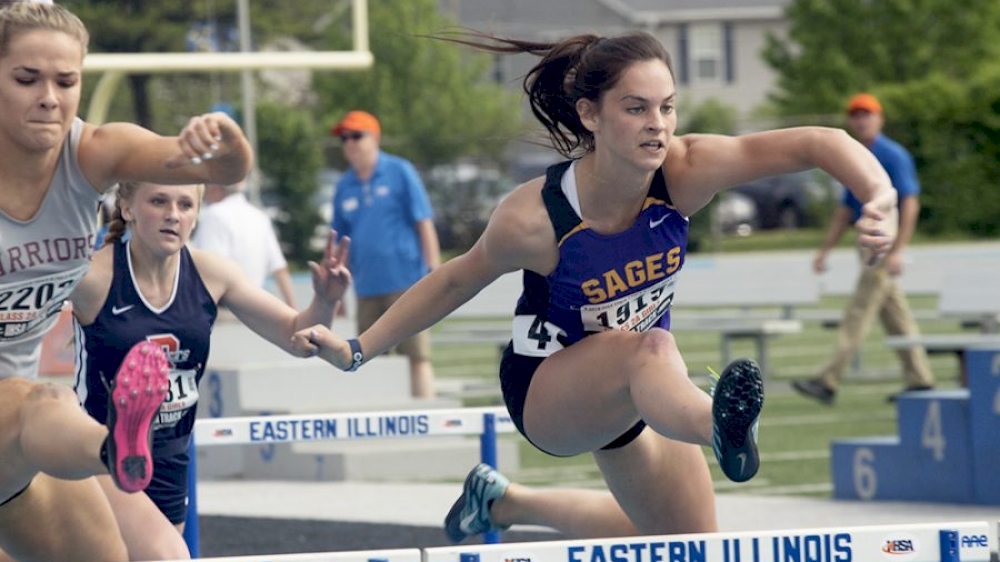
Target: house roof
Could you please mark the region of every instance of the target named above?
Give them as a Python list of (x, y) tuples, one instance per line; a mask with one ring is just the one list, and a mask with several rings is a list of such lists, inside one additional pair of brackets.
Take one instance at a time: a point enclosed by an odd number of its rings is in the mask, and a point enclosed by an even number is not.
[(781, 17), (785, 6), (790, 0), (594, 0), (600, 3), (621, 5), (622, 9), (632, 12), (637, 20), (650, 23), (674, 21), (693, 21), (709, 19), (716, 20), (722, 19), (731, 20), (743, 19), (776, 18)]
[(771, 19), (782, 17), (784, 7), (791, 0), (439, 0), (443, 11), (454, 15), (461, 24), (480, 26), (489, 25), (489, 30), (530, 29), (559, 29), (589, 27), (607, 28), (642, 25), (653, 25), (671, 22), (709, 20)]
[(617, 0), (622, 4), (633, 10), (641, 12), (659, 12), (680, 10), (707, 9), (719, 10), (753, 8), (782, 8), (789, 3), (789, 0)]
[(590, 0), (440, 0), (443, 12), (452, 14), (462, 25), (472, 25), (484, 31), (505, 30), (538, 30), (543, 29), (552, 30), (587, 27), (608, 27), (625, 26), (630, 22), (600, 1)]

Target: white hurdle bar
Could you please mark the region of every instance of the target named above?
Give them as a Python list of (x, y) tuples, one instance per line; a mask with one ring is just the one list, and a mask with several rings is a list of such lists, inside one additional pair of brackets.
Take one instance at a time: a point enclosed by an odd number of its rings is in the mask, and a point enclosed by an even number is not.
[(423, 549), (423, 562), (874, 562), (895, 560), (909, 562), (989, 562), (994, 541), (990, 524), (983, 522), (956, 522), (852, 527), (732, 533), (716, 533), (587, 540), (497, 544)]
[(475, 408), (439, 409), (327, 414), (301, 414), (245, 417), (201, 418), (195, 422), (194, 439), (198, 446), (237, 445), (328, 440), (354, 440), (380, 438), (482, 435), (486, 432), (486, 414), (494, 415), (494, 433), (507, 433), (517, 431), (504, 407), (482, 407)]
[[(245, 417), (200, 418), (195, 423), (191, 452), (191, 464), (189, 468), (189, 502), (184, 536), (192, 557), (198, 557), (200, 552), (197, 501), (196, 455), (194, 447), (226, 445), (239, 445), (329, 440), (362, 440), (384, 438), (480, 435), (480, 461), (497, 467), (497, 433), (512, 433), (517, 431), (505, 407), (481, 407), (472, 408), (409, 410), (382, 412), (284, 415)], [(499, 534), (489, 533), (484, 540), (491, 543), (499, 542)]]
[(208, 558), (198, 558), (202, 562), (422, 562), (422, 550), (415, 548), (405, 549), (311, 553), (276, 555), (266, 555)]
[(986, 521), (818, 528), (810, 529), (754, 532), (692, 534), (661, 536), (643, 536), (609, 539), (550, 541), (375, 551), (354, 551), (281, 555), (264, 555), (201, 559), (207, 562), (872, 562), (889, 561), (912, 562), (989, 562), (995, 545), (994, 529)]

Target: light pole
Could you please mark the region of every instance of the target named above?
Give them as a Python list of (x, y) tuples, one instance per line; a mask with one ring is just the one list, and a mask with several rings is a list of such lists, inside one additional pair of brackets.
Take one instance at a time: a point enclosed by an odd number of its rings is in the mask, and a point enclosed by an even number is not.
[[(244, 68), (241, 73), (243, 127), (253, 152), (253, 165), (247, 183), (247, 193), (251, 202), (259, 206), (261, 202), (260, 191), (260, 169), (258, 163), (258, 141), (255, 108), (255, 86), (251, 69)], [(245, 54), (251, 50), (251, 34), (249, 10), (249, 0), (237, 0), (240, 51)]]

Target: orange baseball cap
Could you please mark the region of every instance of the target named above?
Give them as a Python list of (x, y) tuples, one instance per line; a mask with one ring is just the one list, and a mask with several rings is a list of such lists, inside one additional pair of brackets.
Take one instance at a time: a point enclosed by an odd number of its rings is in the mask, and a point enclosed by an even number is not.
[(883, 110), (879, 100), (873, 95), (865, 93), (860, 93), (853, 96), (850, 100), (847, 106), (847, 113), (849, 114), (858, 110), (862, 110), (877, 114), (882, 114)]
[(380, 126), (379, 122), (375, 116), (365, 111), (355, 110), (347, 113), (342, 120), (331, 129), (331, 135), (335, 136), (339, 136), (345, 131), (353, 131), (370, 133), (376, 136), (380, 136)]

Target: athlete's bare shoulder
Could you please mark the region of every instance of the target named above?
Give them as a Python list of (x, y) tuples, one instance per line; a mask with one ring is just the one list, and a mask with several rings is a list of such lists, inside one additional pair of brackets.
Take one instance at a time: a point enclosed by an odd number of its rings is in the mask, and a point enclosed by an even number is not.
[(88, 325), (94, 321), (106, 301), (112, 282), (115, 268), (114, 259), (114, 244), (108, 244), (92, 254), (90, 265), (86, 273), (70, 295), (70, 300), (73, 306), (73, 314), (82, 325)]

